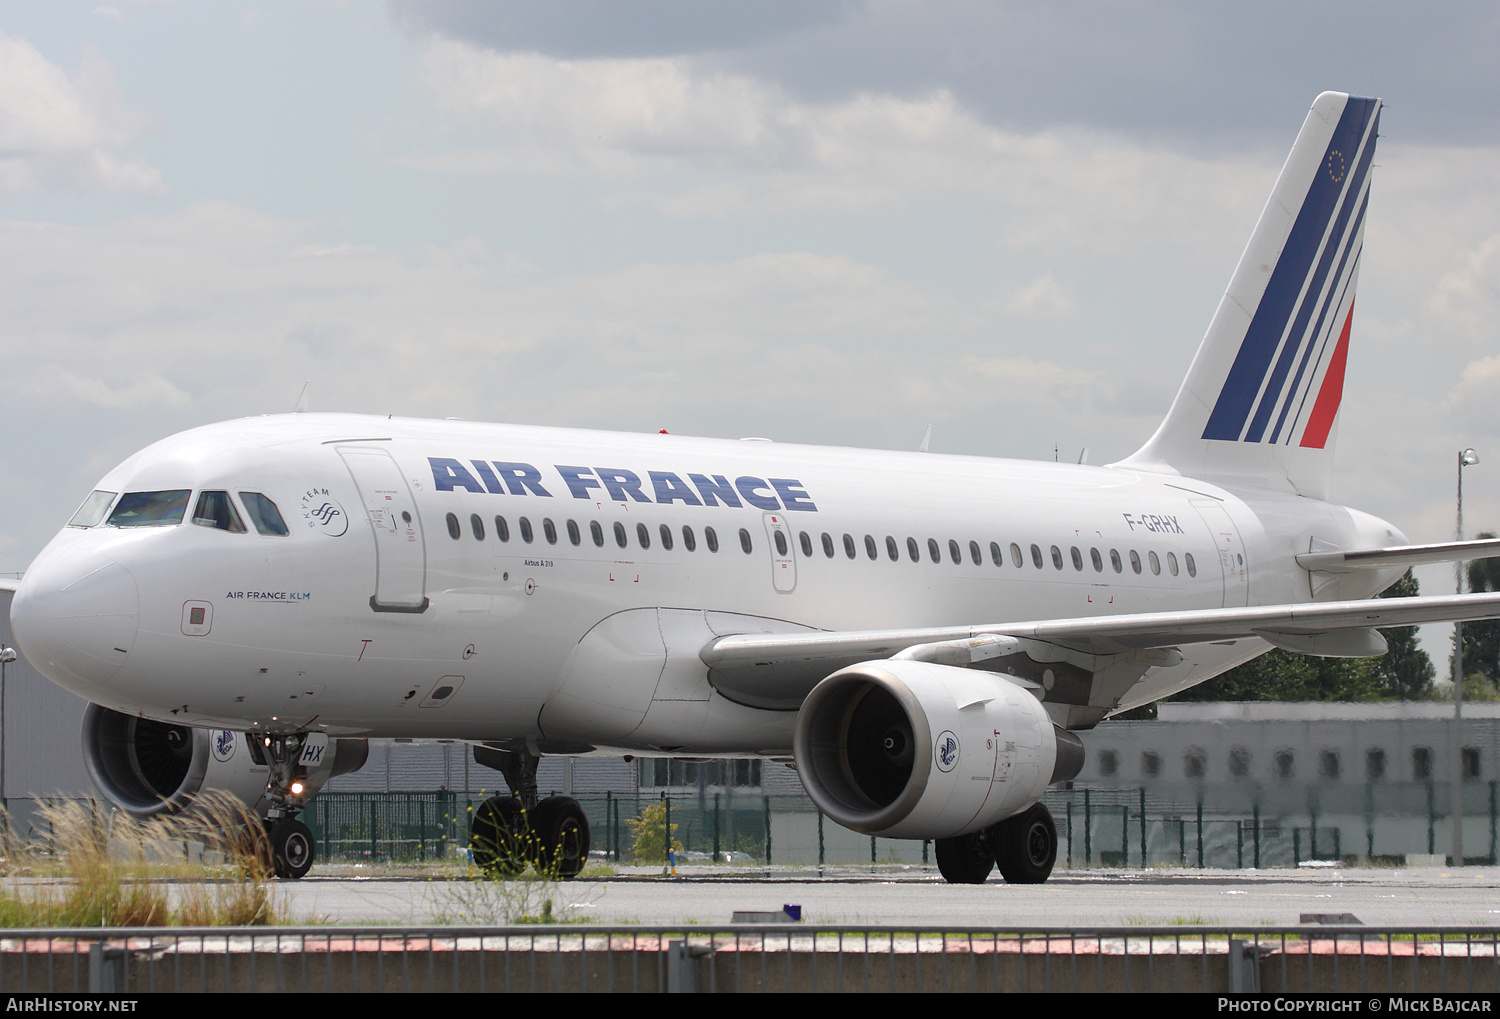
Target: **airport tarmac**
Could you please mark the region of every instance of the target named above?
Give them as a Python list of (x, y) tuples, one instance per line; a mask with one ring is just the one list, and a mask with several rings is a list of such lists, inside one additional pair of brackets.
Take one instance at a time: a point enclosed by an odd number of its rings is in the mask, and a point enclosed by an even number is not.
[(361, 876), (354, 867), (277, 885), (292, 920), (348, 924), (502, 923), (524, 895), (526, 911), (540, 911), (542, 899), (550, 896), (557, 916), (603, 924), (726, 924), (736, 910), (772, 911), (786, 904), (801, 905), (804, 922), (1062, 928), (1175, 925), (1245, 926), (1296, 925), (1304, 914), (1350, 914), (1368, 926), (1500, 926), (1500, 868), (1325, 868), (1290, 870), (1062, 870), (1041, 886), (1008, 886), (997, 875), (984, 885), (947, 885), (931, 869), (894, 867), (872, 872), (869, 868), (777, 869), (770, 872), (732, 874), (700, 868), (663, 878), (659, 870), (620, 868), (616, 874), (547, 886), (537, 882), (492, 883), (434, 877)]

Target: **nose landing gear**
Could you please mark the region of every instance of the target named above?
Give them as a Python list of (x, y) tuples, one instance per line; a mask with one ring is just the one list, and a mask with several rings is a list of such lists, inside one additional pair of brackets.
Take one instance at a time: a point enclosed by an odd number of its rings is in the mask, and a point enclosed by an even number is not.
[(299, 879), (307, 874), (314, 861), (314, 841), (309, 827), (296, 818), (305, 802), (305, 787), (297, 772), (304, 740), (303, 734), (294, 733), (283, 735), (266, 735), (262, 740), (269, 771), (266, 794), (271, 802), (265, 821), (273, 870), (278, 878)]

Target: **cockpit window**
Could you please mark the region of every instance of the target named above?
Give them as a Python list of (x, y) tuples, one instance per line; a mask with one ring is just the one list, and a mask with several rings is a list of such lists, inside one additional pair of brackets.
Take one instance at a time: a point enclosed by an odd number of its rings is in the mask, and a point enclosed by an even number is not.
[(116, 493), (96, 489), (85, 501), (69, 522), (69, 526), (84, 528), (93, 527), (102, 521)]
[(241, 491), (239, 494), (248, 516), (260, 535), (287, 536), (289, 531), (275, 503), (261, 493)]
[(127, 493), (122, 496), (107, 521), (109, 525), (120, 527), (176, 525), (182, 521), (191, 490), (168, 490), (160, 491)]
[(231, 501), (227, 491), (202, 491), (199, 496), (192, 519), (193, 524), (225, 530), (232, 533), (245, 533), (246, 529)]

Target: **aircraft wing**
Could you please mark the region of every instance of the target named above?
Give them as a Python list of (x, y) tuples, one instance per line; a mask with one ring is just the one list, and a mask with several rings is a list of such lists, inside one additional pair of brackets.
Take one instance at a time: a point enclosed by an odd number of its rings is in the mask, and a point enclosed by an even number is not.
[(948, 627), (835, 632), (820, 631), (785, 634), (743, 634), (723, 636), (708, 643), (700, 653), (714, 685), (733, 698), (737, 690), (765, 706), (794, 708), (819, 679), (847, 665), (892, 656), (912, 646), (990, 636), (1028, 638), (1089, 655), (1112, 655), (1198, 643), (1256, 637), (1292, 650), (1339, 655), (1384, 653), (1383, 642), (1366, 640), (1374, 629), (1448, 621), (1500, 618), (1500, 592), (1480, 594), (1361, 600), (1086, 617)]
[(4, 591), (15, 592), (20, 584), (20, 578), (8, 578), (0, 577), (0, 591)]

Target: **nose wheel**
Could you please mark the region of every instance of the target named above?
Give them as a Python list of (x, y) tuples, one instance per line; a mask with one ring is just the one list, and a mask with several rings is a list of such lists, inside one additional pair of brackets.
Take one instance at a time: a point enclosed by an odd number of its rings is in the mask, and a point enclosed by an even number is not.
[(270, 828), (269, 837), (276, 876), (289, 879), (300, 879), (308, 873), (314, 860), (314, 841), (309, 827), (295, 817), (284, 817)]
[(271, 804), (265, 820), (273, 869), (277, 878), (300, 879), (309, 872), (315, 858), (315, 844), (310, 828), (296, 817), (306, 802), (304, 785), (297, 775), (304, 739), (303, 733), (261, 736), (269, 771), (266, 792)]

